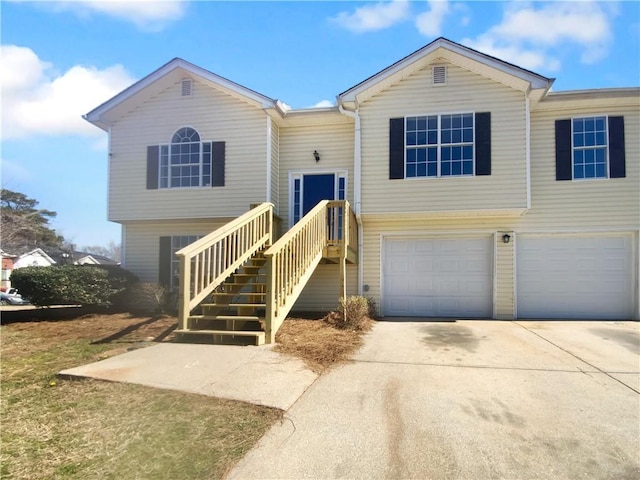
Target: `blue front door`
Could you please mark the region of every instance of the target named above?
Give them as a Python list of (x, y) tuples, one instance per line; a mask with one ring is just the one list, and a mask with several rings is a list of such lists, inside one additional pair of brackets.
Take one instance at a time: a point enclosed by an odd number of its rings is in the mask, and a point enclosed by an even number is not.
[(303, 209), (302, 216), (304, 216), (322, 200), (335, 200), (335, 174), (305, 174), (303, 177), (303, 198), (302, 207)]

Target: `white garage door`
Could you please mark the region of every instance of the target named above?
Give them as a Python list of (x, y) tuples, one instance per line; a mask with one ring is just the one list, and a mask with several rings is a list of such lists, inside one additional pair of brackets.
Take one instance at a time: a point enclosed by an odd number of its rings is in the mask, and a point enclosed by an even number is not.
[(596, 319), (631, 319), (633, 310), (633, 268), (631, 235), (603, 235), (599, 236), (548, 236), (544, 237), (528, 236), (517, 236), (517, 302), (518, 318), (573, 318)]
[(463, 317), (492, 318), (492, 236), (483, 238), (438, 238), (406, 239), (385, 239), (383, 253), (383, 313), (388, 316)]

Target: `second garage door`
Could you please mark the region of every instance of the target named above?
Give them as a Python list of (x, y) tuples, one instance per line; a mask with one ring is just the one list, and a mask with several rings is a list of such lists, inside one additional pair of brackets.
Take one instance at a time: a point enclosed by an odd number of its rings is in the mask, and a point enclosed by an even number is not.
[(518, 318), (630, 319), (633, 315), (633, 272), (632, 235), (562, 236), (519, 236), (517, 240), (517, 302)]
[(493, 275), (492, 262), (492, 237), (488, 236), (481, 238), (385, 238), (383, 249), (383, 285), (382, 308), (385, 316), (459, 317), (474, 318), (491, 318), (493, 310), (492, 295)]

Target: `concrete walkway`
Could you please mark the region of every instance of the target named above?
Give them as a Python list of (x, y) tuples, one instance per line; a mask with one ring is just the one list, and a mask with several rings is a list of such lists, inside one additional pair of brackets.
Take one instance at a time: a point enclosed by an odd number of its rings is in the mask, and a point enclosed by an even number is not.
[(287, 413), (284, 421), (272, 428), (259, 443), (228, 475), (229, 479), (299, 478), (426, 479), (566, 479), (585, 478), (640, 479), (640, 377), (639, 372), (640, 324), (631, 322), (526, 322), (460, 321), (451, 323), (419, 322), (378, 322), (354, 361), (319, 378)]
[(316, 379), (317, 375), (306, 367), (302, 361), (273, 351), (271, 346), (250, 347), (164, 343), (134, 351), (91, 364), (59, 372), (61, 376), (83, 377), (138, 384), (236, 400), (288, 410), (294, 403)]

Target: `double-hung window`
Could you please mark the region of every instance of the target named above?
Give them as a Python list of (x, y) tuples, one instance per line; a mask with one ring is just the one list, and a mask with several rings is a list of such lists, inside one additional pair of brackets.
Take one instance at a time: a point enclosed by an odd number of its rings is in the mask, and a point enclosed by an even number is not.
[(607, 178), (608, 146), (607, 119), (603, 116), (597, 117), (573, 118), (572, 126), (573, 179)]
[(473, 113), (462, 113), (458, 114), (449, 114), (405, 117), (405, 149), (406, 153), (405, 172), (405, 178), (423, 177), (469, 176), (474, 175), (474, 159), (475, 125)]
[(563, 181), (593, 179), (607, 179), (624, 178), (626, 174), (625, 124), (623, 116), (600, 115), (555, 120), (555, 138), (556, 180)]
[[(170, 236), (160, 237), (159, 248), (159, 283), (163, 285), (172, 291), (176, 291), (179, 287), (180, 271), (180, 259), (175, 253), (196, 241), (202, 237), (202, 235), (180, 235), (178, 236)], [(195, 260), (192, 259), (192, 265)]]
[(173, 136), (170, 145), (160, 145), (160, 159), (159, 184), (160, 188), (194, 187), (211, 186), (211, 163), (212, 159), (211, 142), (202, 143), (197, 131), (189, 127), (185, 127), (178, 130)]

